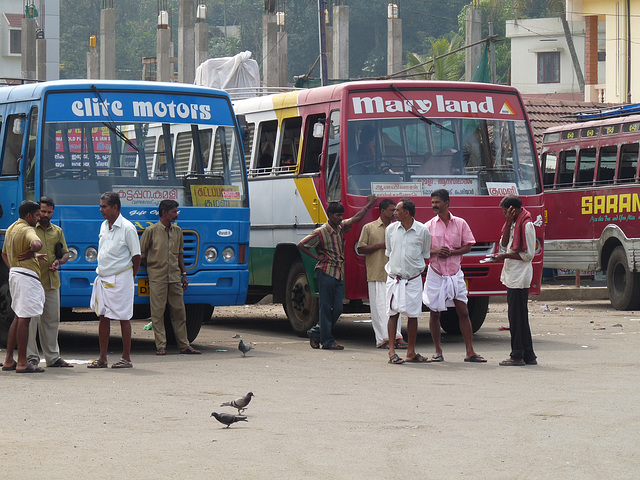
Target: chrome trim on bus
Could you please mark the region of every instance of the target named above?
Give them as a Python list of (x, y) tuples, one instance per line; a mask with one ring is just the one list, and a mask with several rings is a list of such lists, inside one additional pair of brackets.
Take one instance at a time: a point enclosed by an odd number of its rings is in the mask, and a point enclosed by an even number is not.
[(507, 291), (505, 290), (500, 290), (498, 291), (469, 291), (468, 294), (469, 295), (485, 296), (490, 295), (506, 295)]
[(295, 229), (314, 229), (324, 225), (320, 223), (317, 224), (311, 223), (309, 224), (275, 224), (251, 225), (251, 230), (272, 230)]

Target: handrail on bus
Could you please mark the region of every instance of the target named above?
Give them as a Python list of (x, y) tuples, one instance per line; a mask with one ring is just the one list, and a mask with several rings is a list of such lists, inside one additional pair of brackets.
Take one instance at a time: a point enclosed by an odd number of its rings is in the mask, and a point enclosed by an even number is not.
[(295, 87), (281, 87), (261, 86), (259, 87), (240, 87), (228, 88), (225, 90), (229, 95), (232, 101), (264, 96), (282, 93), (286, 93), (297, 90), (302, 90)]

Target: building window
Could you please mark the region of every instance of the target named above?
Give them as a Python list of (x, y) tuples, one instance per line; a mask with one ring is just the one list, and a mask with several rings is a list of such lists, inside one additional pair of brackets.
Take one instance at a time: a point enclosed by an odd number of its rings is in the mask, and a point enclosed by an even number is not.
[(16, 29), (12, 29), (9, 31), (10, 37), (10, 47), (9, 54), (21, 54), (21, 30)]
[(559, 52), (542, 52), (538, 54), (538, 83), (560, 83), (560, 56)]

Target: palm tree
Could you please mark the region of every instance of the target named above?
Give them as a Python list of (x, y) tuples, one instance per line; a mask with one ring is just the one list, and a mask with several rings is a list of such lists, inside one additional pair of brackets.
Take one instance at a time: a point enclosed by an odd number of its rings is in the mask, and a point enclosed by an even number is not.
[(460, 80), (464, 73), (464, 52), (459, 49), (463, 43), (463, 38), (459, 34), (455, 34), (450, 41), (445, 37), (438, 39), (430, 39), (431, 47), (431, 55), (425, 57), (416, 53), (408, 52), (407, 55), (408, 62), (405, 68), (410, 69), (416, 74), (425, 73), (420, 78), (438, 80)]

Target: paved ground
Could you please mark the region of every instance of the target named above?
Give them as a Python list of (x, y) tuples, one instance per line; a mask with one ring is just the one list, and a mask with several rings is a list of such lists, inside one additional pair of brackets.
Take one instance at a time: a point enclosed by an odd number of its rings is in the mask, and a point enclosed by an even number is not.
[[(602, 479), (637, 478), (639, 417), (636, 405), (640, 392), (639, 370), (640, 312), (616, 312), (604, 301), (583, 301), (539, 301), (529, 304), (539, 366), (501, 367), (497, 363), (509, 354), (509, 334), (499, 328), (506, 324), (506, 303), (492, 303), (487, 321), (475, 337), (476, 350), (490, 361), (485, 365), (463, 363), (464, 349), (461, 338), (445, 335), (444, 364), (389, 366), (385, 352), (373, 348), (373, 337), (367, 315), (346, 315), (337, 326), (336, 335), (348, 348), (342, 352), (311, 351), (306, 340), (292, 336), (279, 306), (260, 306), (217, 309), (211, 324), (204, 326), (196, 345), (205, 352), (200, 356), (170, 355), (156, 357), (151, 332), (142, 330), (144, 322), (134, 322), (134, 370), (89, 370), (81, 363), (70, 369), (50, 369), (39, 375), (0, 374), (4, 413), (0, 443), (2, 478), (94, 479), (221, 478), (236, 479), (365, 478)], [(65, 358), (82, 362), (96, 357), (97, 348), (96, 322), (64, 323), (61, 343)], [(211, 411), (234, 411), (219, 404), (251, 391), (256, 395), (246, 412), (249, 420), (226, 429), (210, 417)], [(425, 355), (433, 351), (426, 320), (419, 330), (419, 351)], [(255, 348), (243, 359), (236, 348), (238, 334)], [(119, 338), (113, 339), (111, 361), (118, 360)]]

